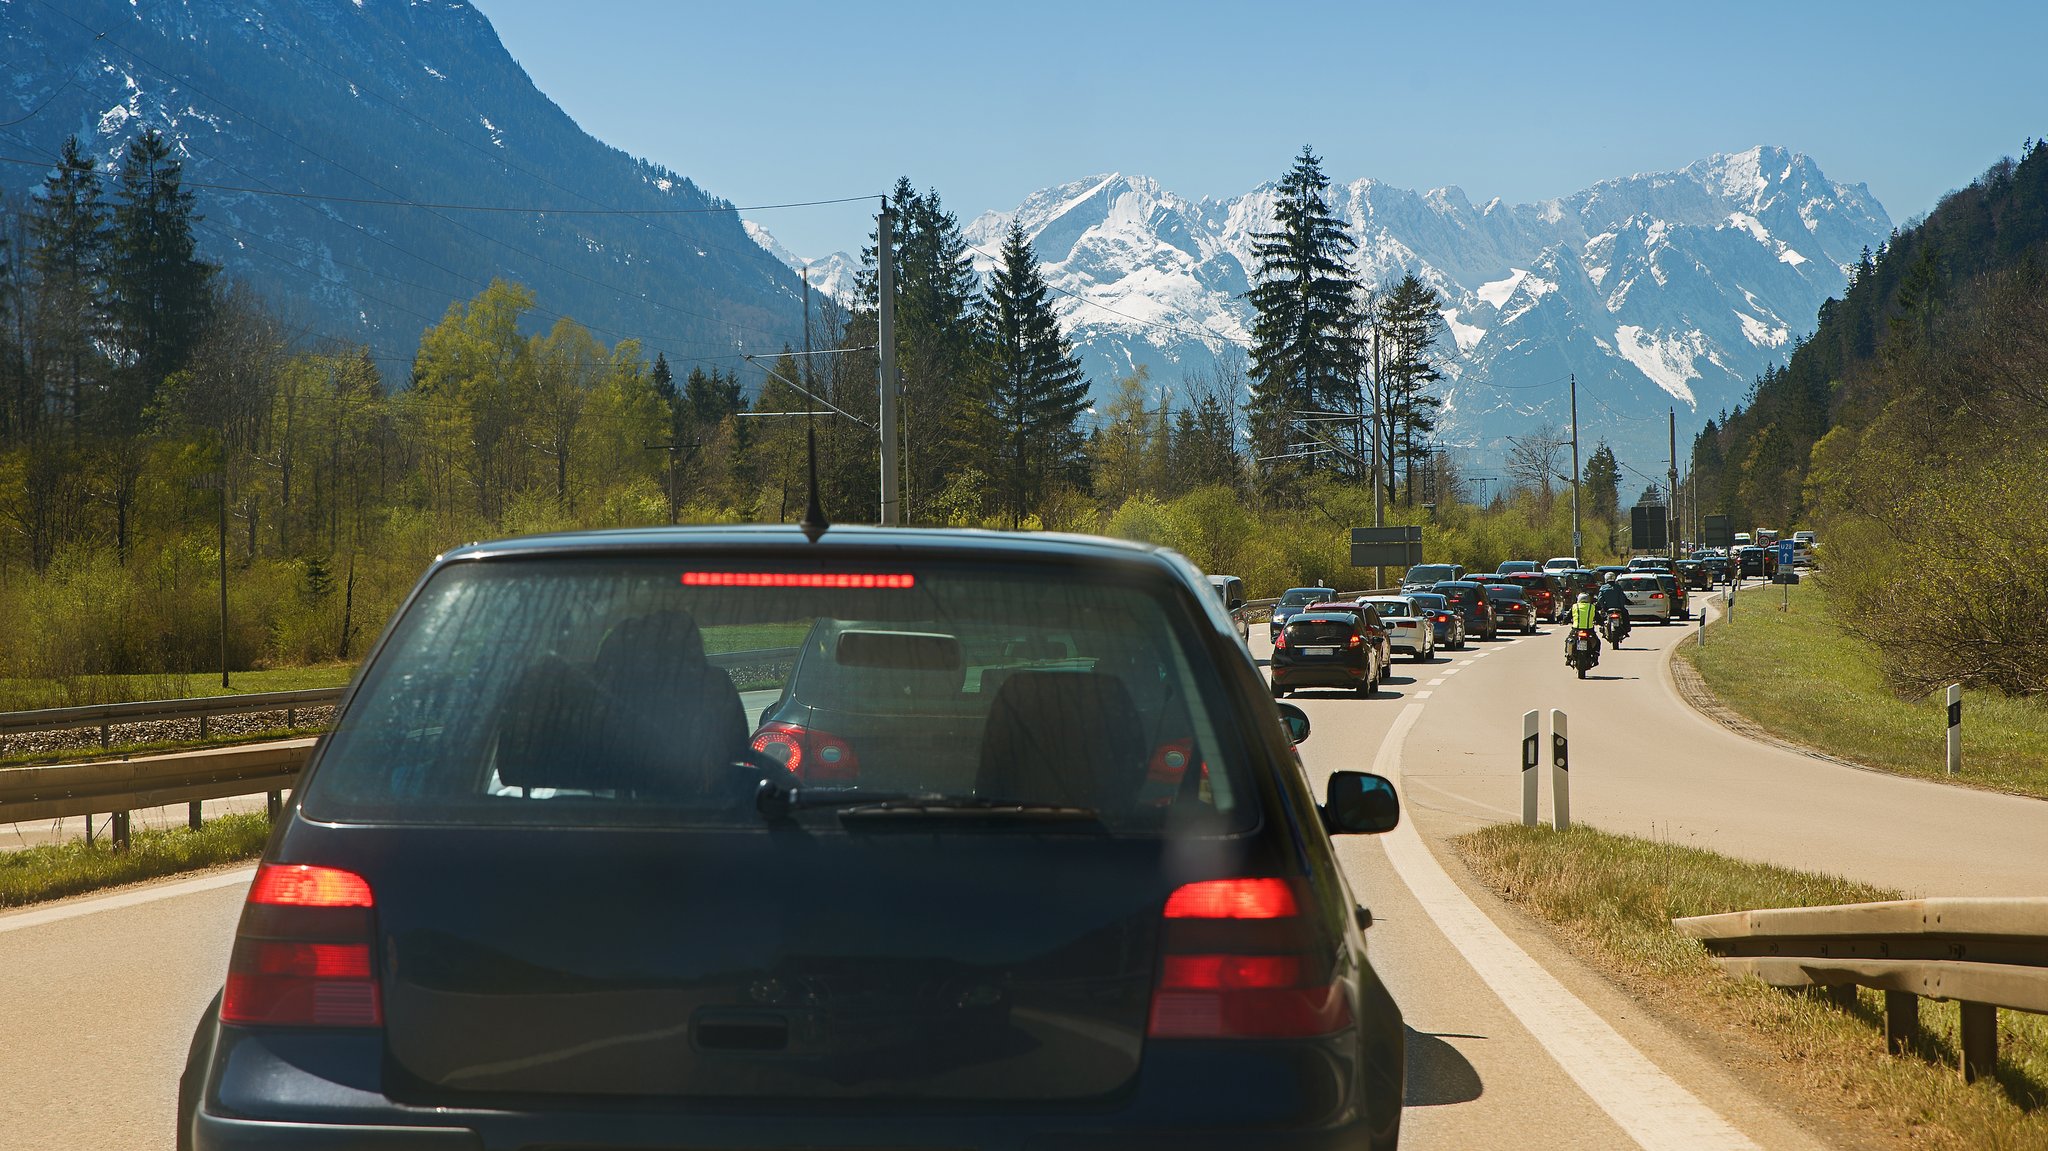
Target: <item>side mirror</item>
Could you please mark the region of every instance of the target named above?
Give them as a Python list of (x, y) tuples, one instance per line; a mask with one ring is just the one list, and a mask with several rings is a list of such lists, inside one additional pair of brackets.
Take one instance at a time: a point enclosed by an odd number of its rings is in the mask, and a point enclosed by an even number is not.
[(1245, 607), (1246, 601), (1240, 598), (1228, 600), (1227, 610), (1232, 613), (1239, 611)]
[(1276, 704), (1284, 724), (1293, 743), (1300, 744), (1309, 737), (1311, 729), (1310, 721), (1302, 709), (1292, 704), (1282, 702)]
[(1398, 825), (1400, 812), (1398, 796), (1390, 781), (1375, 774), (1352, 771), (1337, 771), (1328, 780), (1325, 802), (1321, 809), (1323, 822), (1329, 834), (1376, 834), (1391, 830)]

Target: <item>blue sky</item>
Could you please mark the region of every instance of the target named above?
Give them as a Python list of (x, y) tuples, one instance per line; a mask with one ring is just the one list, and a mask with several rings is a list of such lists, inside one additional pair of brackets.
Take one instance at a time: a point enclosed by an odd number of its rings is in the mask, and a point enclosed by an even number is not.
[[(2048, 4), (2028, 2), (1510, 3), (1125, 2), (863, 4), (801, 0), (474, 0), (539, 86), (594, 136), (690, 176), (709, 191), (741, 205), (880, 193), (901, 173), (936, 190), (962, 221), (1057, 182), (1110, 170), (1150, 175), (1184, 196), (1231, 196), (1278, 175), (1303, 143), (1314, 144), (1334, 180), (1371, 177), (1414, 189), (1456, 184), (1475, 200), (1526, 201), (1567, 194), (1605, 177), (1678, 167), (1710, 153), (1772, 143), (1808, 153), (1834, 180), (1865, 183), (1901, 224), (2048, 128), (2048, 86), (2038, 53), (2048, 38)], [(759, 213), (787, 246), (808, 257), (859, 246), (870, 206)]]

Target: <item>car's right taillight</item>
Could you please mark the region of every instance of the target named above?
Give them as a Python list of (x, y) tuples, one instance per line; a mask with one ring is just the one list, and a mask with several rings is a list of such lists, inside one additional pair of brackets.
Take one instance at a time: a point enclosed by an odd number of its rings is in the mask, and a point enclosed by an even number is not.
[(751, 742), (751, 748), (780, 762), (801, 780), (813, 783), (846, 783), (858, 780), (860, 767), (857, 755), (845, 740), (833, 734), (785, 722), (771, 722), (764, 725)]
[(1163, 951), (1147, 1032), (1154, 1039), (1298, 1038), (1331, 1034), (1352, 1025), (1352, 1014), (1346, 990), (1335, 977), (1327, 950), (1316, 947), (1313, 926), (1302, 914), (1298, 884), (1287, 879), (1259, 877), (1211, 880), (1183, 885), (1172, 893), (1164, 909)]
[(220, 1009), (221, 1022), (240, 1025), (371, 1028), (382, 1026), (381, 996), (375, 973), (374, 898), (368, 881), (351, 871), (314, 865), (265, 863), (259, 867), (246, 900), (231, 957)]

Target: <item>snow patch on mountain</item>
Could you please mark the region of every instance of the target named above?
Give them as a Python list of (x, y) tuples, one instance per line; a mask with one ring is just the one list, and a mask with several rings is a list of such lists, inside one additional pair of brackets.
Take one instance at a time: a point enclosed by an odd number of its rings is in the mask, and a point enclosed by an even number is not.
[(800, 273), (807, 273), (812, 293), (833, 300), (843, 307), (852, 307), (857, 295), (858, 261), (841, 251), (816, 259), (807, 259), (797, 255), (779, 242), (767, 228), (755, 221), (745, 219), (743, 226), (749, 238), (787, 267)]

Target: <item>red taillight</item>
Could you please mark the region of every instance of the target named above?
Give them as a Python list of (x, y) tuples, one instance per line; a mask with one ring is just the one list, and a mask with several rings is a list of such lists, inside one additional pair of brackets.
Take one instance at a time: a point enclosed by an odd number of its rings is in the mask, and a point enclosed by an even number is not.
[(1652, 600), (1659, 600), (1664, 598), (1663, 592), (1654, 592), (1649, 595)]
[(381, 1027), (381, 996), (374, 969), (374, 898), (368, 881), (351, 871), (312, 865), (263, 864), (252, 882), (232, 954), (220, 1010), (221, 1021), (232, 1024), (307, 1027)]
[(686, 586), (852, 589), (908, 589), (914, 587), (914, 575), (905, 573), (688, 571), (681, 574), (681, 583)]
[(1354, 633), (1347, 639), (1347, 648), (1358, 648), (1362, 646), (1363, 636)]
[(779, 761), (801, 780), (816, 783), (840, 783), (858, 780), (859, 762), (850, 744), (832, 734), (784, 722), (770, 722), (751, 741), (752, 748)]
[(1287, 648), (1285, 631), (1283, 631), (1275, 634), (1273, 645), (1276, 650), (1282, 650)]
[(1326, 949), (1315, 946), (1313, 925), (1301, 916), (1293, 883), (1276, 877), (1204, 881), (1179, 887), (1166, 902), (1163, 955), (1147, 1031), (1155, 1039), (1285, 1038), (1327, 1035), (1351, 1025), (1349, 998), (1331, 970)]
[(1452, 617), (1447, 613), (1438, 613), (1434, 618), (1436, 623), (1451, 623)]
[(1243, 878), (1205, 881), (1183, 885), (1174, 891), (1167, 901), (1164, 914), (1167, 919), (1276, 919), (1297, 916), (1298, 908), (1292, 887), (1282, 878)]

